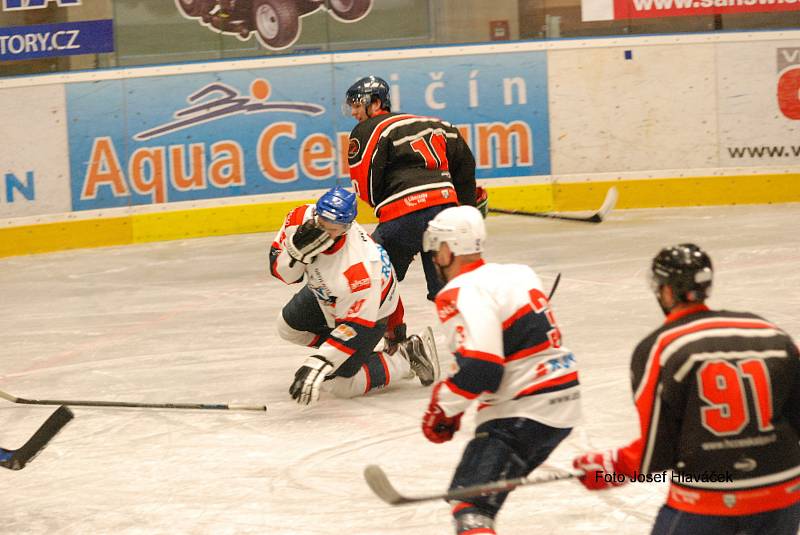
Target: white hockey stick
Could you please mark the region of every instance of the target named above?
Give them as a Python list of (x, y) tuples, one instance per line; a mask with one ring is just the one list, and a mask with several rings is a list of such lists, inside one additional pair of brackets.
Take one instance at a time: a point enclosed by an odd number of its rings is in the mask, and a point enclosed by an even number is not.
[(96, 407), (116, 407), (139, 408), (170, 409), (226, 410), (239, 411), (267, 411), (266, 405), (227, 404), (180, 403), (148, 403), (126, 402), (95, 401), (81, 400), (41, 400), (29, 399), (17, 397), (0, 390), (0, 397), (14, 403), (23, 404), (46, 405), (62, 405)]
[(615, 207), (618, 197), (618, 193), (616, 187), (612, 186), (607, 193), (603, 203), (598, 211), (592, 215), (584, 217), (578, 216), (571, 216), (554, 213), (544, 212), (530, 212), (519, 210), (509, 210), (489, 207), (489, 212), (494, 213), (528, 216), (580, 222), (591, 223), (599, 223), (603, 221), (611, 210)]
[(368, 465), (364, 471), (364, 476), (367, 483), (374, 493), (385, 502), (391, 505), (402, 505), (437, 500), (454, 500), (509, 491), (521, 486), (533, 485), (581, 477), (584, 473), (580, 471), (569, 471), (546, 474), (534, 477), (525, 477), (507, 480), (502, 480), (460, 488), (442, 493), (414, 496), (404, 496), (395, 489), (382, 469), (376, 465)]

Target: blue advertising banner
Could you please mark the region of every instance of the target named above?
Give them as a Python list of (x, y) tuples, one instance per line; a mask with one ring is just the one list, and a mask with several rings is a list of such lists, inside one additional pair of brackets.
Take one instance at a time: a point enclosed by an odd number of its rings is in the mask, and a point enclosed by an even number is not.
[(114, 50), (112, 21), (109, 19), (0, 28), (0, 61), (8, 61), (83, 54), (90, 54), (110, 52)]
[(66, 85), (70, 151), (72, 208), (78, 210), (319, 189), (348, 181), (347, 154), (349, 134), (356, 121), (340, 110), (344, 94), (353, 81), (369, 73), (383, 77), (391, 83), (393, 111), (437, 116), (458, 126), (475, 153), (479, 178), (531, 176), (550, 173), (545, 52), (530, 52), (501, 55), (478, 55), (331, 65), (327, 63), (71, 84)]

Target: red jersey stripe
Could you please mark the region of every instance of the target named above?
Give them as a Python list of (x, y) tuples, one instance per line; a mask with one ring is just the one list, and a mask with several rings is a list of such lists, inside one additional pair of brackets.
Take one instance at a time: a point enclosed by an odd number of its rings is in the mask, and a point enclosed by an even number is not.
[(372, 191), (369, 185), (371, 162), (377, 145), (380, 139), (382, 133), (389, 125), (402, 120), (415, 117), (411, 115), (396, 115), (388, 118), (375, 127), (368, 140), (360, 161), (350, 167), (350, 175), (352, 180), (356, 181), (358, 186), (356, 190), (361, 198), (371, 206), (376, 205), (371, 198)]
[(502, 322), (502, 329), (505, 330), (507, 329), (522, 317), (527, 314), (533, 312), (532, 306), (531, 304), (527, 304), (515, 312), (512, 316)]
[(533, 385), (519, 392), (515, 397), (515, 399), (529, 395), (541, 390), (566, 384), (570, 382), (576, 382), (578, 379), (578, 372), (571, 372), (571, 373), (561, 376), (539, 383)]
[(506, 362), (523, 359), (534, 355), (538, 353), (551, 347), (552, 346), (552, 342), (548, 340), (548, 341), (529, 348), (526, 348), (506, 357)]
[(503, 357), (489, 353), (479, 351), (469, 350), (465, 348), (461, 347), (456, 351), (461, 357), (474, 359), (493, 363), (503, 365), (505, 361), (504, 361)]
[(355, 349), (350, 348), (344, 345), (332, 338), (329, 338), (325, 341), (334, 347), (341, 352), (346, 354), (346, 355), (350, 356), (355, 353)]

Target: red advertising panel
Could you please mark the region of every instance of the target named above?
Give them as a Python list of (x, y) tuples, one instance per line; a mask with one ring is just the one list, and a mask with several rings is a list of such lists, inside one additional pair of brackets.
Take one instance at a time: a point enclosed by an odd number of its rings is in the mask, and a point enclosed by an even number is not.
[(655, 18), (677, 16), (702, 16), (741, 13), (796, 11), (800, 10), (800, 0), (582, 0), (582, 19), (586, 21), (607, 20), (623, 20), (637, 18)]

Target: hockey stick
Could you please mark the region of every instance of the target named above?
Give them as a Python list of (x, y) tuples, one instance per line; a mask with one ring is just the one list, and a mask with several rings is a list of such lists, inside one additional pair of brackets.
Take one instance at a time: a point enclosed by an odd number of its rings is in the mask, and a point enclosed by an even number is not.
[(557, 288), (560, 281), (561, 275), (560, 271), (556, 277), (553, 283), (553, 285), (549, 293), (548, 298), (549, 302), (552, 298)]
[(509, 210), (489, 207), (488, 211), (494, 213), (537, 217), (554, 219), (590, 223), (598, 223), (602, 222), (611, 210), (615, 207), (618, 197), (618, 193), (616, 187), (612, 186), (607, 193), (603, 203), (598, 211), (592, 215), (584, 217), (578, 216), (569, 216), (555, 213), (541, 212), (530, 212), (519, 210)]
[(117, 407), (140, 408), (171, 409), (227, 410), (240, 411), (265, 411), (268, 409), (264, 405), (222, 404), (178, 403), (147, 403), (71, 400), (38, 400), (16, 397), (0, 390), (0, 397), (13, 403), (41, 405), (62, 405), (96, 407)]
[(437, 500), (454, 500), (509, 491), (521, 486), (540, 484), (555, 481), (571, 479), (582, 476), (584, 472), (567, 472), (553, 473), (531, 478), (522, 478), (503, 480), (460, 488), (443, 493), (415, 496), (403, 496), (395, 489), (382, 469), (376, 465), (368, 465), (364, 471), (364, 476), (368, 485), (377, 496), (390, 505), (400, 505)]
[(41, 452), (58, 433), (74, 416), (72, 412), (65, 406), (61, 406), (52, 414), (48, 418), (30, 438), (23, 446), (16, 450), (6, 450), (0, 447), (0, 466), (13, 470), (21, 470)]

